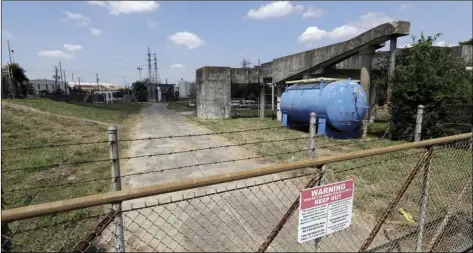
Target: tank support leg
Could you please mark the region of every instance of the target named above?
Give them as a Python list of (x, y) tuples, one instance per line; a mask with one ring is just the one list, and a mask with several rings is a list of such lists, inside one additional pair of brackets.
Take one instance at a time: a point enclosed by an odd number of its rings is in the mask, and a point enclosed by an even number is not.
[(326, 135), (326, 119), (322, 118), (318, 118), (318, 124), (317, 131), (317, 135)]
[(282, 116), (282, 125), (287, 128), (289, 127), (288, 117), (287, 114), (283, 113)]

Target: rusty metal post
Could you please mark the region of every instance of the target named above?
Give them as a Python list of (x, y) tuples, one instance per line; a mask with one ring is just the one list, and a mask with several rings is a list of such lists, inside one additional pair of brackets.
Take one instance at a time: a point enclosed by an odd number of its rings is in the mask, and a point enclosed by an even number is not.
[[(112, 191), (121, 191), (120, 165), (119, 160), (118, 135), (118, 131), (116, 126), (110, 126), (108, 129), (108, 137), (110, 144), (110, 157), (112, 161)], [(115, 252), (125, 252), (124, 233), (124, 227), (122, 213), (122, 206), (120, 201), (116, 203), (112, 203), (112, 208), (115, 213), (114, 222), (116, 228), (115, 233)]]
[[(424, 168), (423, 183), (422, 195), (422, 199), (419, 217), (418, 230), (416, 246), (416, 252), (422, 252), (422, 247), (424, 231), (427, 210), (429, 183), (429, 178), (431, 167), (431, 157), (428, 157)], [(428, 151), (433, 153), (433, 150)], [(434, 149), (431, 147), (429, 147), (429, 149)]]

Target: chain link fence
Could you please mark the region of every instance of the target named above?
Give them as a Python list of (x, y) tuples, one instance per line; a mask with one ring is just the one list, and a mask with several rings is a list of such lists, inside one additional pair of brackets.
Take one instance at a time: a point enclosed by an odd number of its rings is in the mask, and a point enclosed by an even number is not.
[[(323, 167), (298, 169), (292, 171), (181, 191), (124, 201), (121, 212), (112, 211), (110, 204), (8, 222), (9, 231), (2, 229), (2, 251), (68, 251), (81, 252), (136, 251), (277, 251), (285, 252), (314, 251), (355, 251), (361, 248), (371, 251), (414, 251), (419, 248), (423, 251), (464, 251), (473, 245), (472, 208), (472, 145), (471, 136), (458, 141), (423, 148), (407, 149), (375, 155), (377, 151), (366, 157), (330, 163)], [(352, 223), (348, 229), (326, 236), (317, 242), (298, 243), (298, 203), (300, 191), (321, 181), (322, 175), (326, 184), (353, 178), (355, 185)], [(119, 221), (120, 215), (123, 219), (123, 227)]]

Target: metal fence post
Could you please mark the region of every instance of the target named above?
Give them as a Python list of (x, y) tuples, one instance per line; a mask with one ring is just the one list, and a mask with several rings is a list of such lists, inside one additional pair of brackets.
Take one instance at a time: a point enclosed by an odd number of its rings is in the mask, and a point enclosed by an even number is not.
[[(110, 157), (112, 161), (111, 171), (112, 173), (112, 191), (121, 191), (120, 165), (119, 160), (118, 135), (117, 126), (110, 126), (108, 129), (108, 137), (110, 144)], [(116, 228), (115, 235), (115, 248), (116, 252), (125, 252), (124, 241), (124, 230), (122, 214), (121, 212), (122, 210), (121, 202), (111, 204), (112, 208), (115, 214), (114, 223)]]
[[(421, 207), (419, 217), (418, 230), (416, 246), (416, 252), (422, 252), (422, 246), (424, 233), (424, 229), (426, 217), (428, 200), (429, 188), (429, 178), (431, 167), (431, 156), (428, 156), (426, 162), (424, 169), (423, 181), (422, 198)], [(428, 147), (429, 151), (427, 152), (433, 152), (433, 147)]]
[(362, 122), (362, 132), (361, 139), (366, 139), (368, 130), (368, 120), (363, 119)]
[(315, 146), (316, 128), (316, 122), (317, 122), (316, 118), (316, 114), (315, 112), (311, 112), (310, 115), (310, 121), (309, 125), (310, 125), (309, 131), (309, 135), (308, 154), (308, 158), (314, 158), (315, 156)]
[[(313, 158), (316, 156), (316, 145), (315, 141), (316, 135), (316, 126), (317, 122), (316, 118), (316, 114), (317, 113), (314, 112), (310, 113), (310, 120), (309, 141), (308, 159)], [(318, 167), (320, 173), (318, 174), (320, 175), (319, 179), (316, 186), (320, 186), (324, 184), (326, 166), (324, 165)], [(315, 240), (315, 252), (319, 252), (320, 248), (321, 238), (319, 238)]]
[(420, 141), (421, 139), (422, 122), (424, 106), (422, 105), (418, 105), (417, 110), (416, 120), (415, 133), (414, 142)]

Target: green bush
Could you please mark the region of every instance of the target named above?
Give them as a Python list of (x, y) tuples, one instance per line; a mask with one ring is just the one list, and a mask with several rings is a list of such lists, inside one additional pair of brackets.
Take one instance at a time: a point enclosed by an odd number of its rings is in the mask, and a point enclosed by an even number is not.
[(132, 90), (135, 97), (139, 102), (145, 102), (147, 101), (148, 93), (147, 87), (145, 81), (144, 82), (140, 81), (137, 81), (132, 84)]
[(432, 47), (433, 42), (441, 36), (441, 34), (425, 37), (422, 33), (419, 39), (413, 38), (412, 47), (404, 51), (396, 60), (396, 66), (390, 111), (391, 115), (391, 132), (393, 138), (405, 138), (409, 135), (412, 139), (415, 126), (417, 105), (425, 105), (422, 130), (422, 138), (433, 138), (452, 134), (451, 127), (446, 127), (443, 123), (450, 121), (449, 123), (457, 123), (451, 116), (465, 117), (464, 112), (452, 110), (452, 105), (461, 105), (470, 104), (472, 100), (472, 78), (471, 71), (466, 71), (466, 65), (456, 61), (447, 52), (446, 48)]

